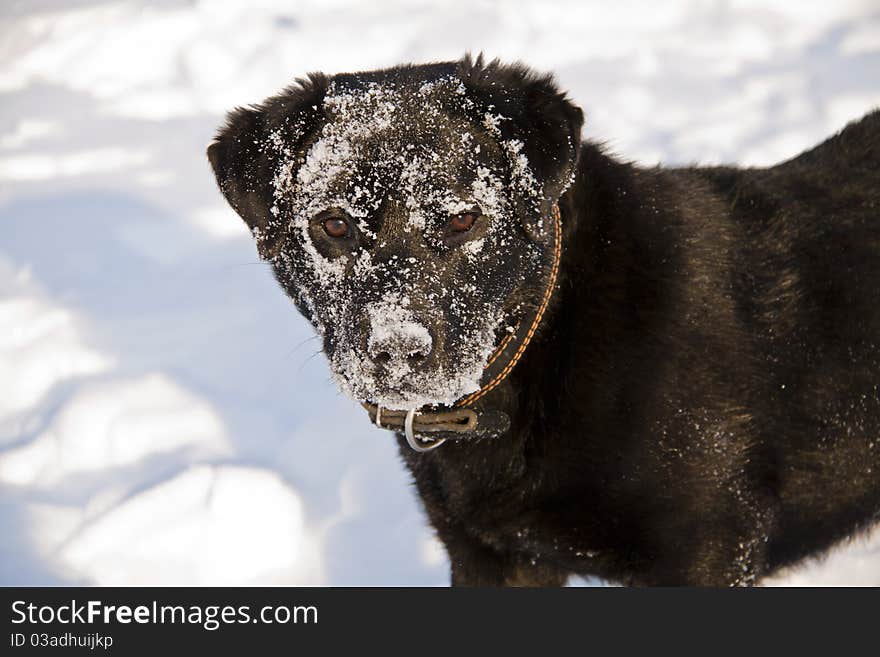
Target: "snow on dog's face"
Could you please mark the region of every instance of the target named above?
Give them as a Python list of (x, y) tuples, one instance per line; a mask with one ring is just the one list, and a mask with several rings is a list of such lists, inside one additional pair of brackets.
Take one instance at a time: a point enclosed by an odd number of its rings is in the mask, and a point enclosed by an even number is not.
[(271, 261), (278, 281), (323, 337), (324, 349), (340, 387), (354, 398), (401, 410), (431, 405), (449, 405), (480, 387), (483, 369), (496, 344), (526, 309), (539, 303), (542, 255), (548, 243), (550, 207), (569, 182), (580, 125), (580, 112), (561, 97), (548, 78), (537, 78), (525, 69), (465, 60), (454, 64), (424, 66), (326, 78), (318, 76), (252, 110), (237, 110), (208, 152), (223, 193), (251, 227), (263, 257)]
[[(340, 386), (353, 397), (394, 409), (418, 408), (426, 404), (450, 404), (479, 388), (483, 368), (513, 308), (514, 293), (523, 282), (540, 278), (541, 246), (527, 239), (514, 221), (514, 200), (509, 193), (507, 160), (488, 129), (444, 111), (442, 101), (468, 102), (461, 81), (442, 79), (417, 86), (373, 82), (353, 85), (331, 82), (324, 99), (325, 123), (302, 151), (285, 159), (275, 179), (275, 213), (290, 217), (292, 231), (275, 261), (278, 278), (305, 308), (324, 340), (324, 348)], [(517, 172), (517, 184), (529, 190), (536, 185), (526, 162)], [(283, 150), (286, 141), (281, 129), (270, 137)]]

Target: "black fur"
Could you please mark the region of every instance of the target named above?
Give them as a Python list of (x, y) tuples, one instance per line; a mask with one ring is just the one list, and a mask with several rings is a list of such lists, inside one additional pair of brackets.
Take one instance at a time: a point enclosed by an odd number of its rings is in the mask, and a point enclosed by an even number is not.
[[(454, 585), (558, 585), (576, 573), (628, 584), (730, 585), (755, 583), (768, 574), (820, 552), (880, 520), (880, 112), (875, 111), (800, 157), (770, 168), (643, 168), (619, 161), (595, 143), (579, 143), (581, 112), (546, 78), (524, 68), (466, 59), (458, 63), (400, 68), (336, 78), (431, 80), (451, 72), (461, 79), (476, 107), (492, 107), (509, 118), (506, 137), (520, 139), (545, 192), (535, 208), (522, 198), (515, 206), (529, 239), (541, 241), (540, 220), (558, 197), (563, 219), (563, 257), (558, 288), (539, 332), (508, 380), (485, 403), (509, 413), (513, 428), (498, 438), (450, 442), (427, 454), (415, 453), (398, 437), (426, 511), (450, 557)], [(258, 107), (235, 112), (208, 152), (224, 195), (256, 231), (261, 253), (267, 257), (283, 248), (284, 221), (268, 214), (275, 160), (254, 148), (270, 126), (294, 121), (306, 141), (321, 124), (327, 77), (315, 77)], [(277, 269), (280, 282), (293, 294), (289, 270)]]

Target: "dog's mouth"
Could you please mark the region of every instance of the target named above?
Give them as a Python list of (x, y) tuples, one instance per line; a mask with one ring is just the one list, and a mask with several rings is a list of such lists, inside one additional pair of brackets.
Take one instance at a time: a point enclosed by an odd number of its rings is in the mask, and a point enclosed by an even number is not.
[(361, 401), (373, 407), (381, 407), (400, 410), (417, 409), (440, 411), (453, 409), (460, 400), (479, 390), (486, 371), (503, 364), (511, 343), (515, 341), (522, 318), (522, 304), (513, 304), (491, 330), (491, 340), (484, 338), (481, 346), (476, 345), (470, 357), (448, 354), (440, 362), (453, 362), (452, 366), (434, 368), (430, 371), (413, 371), (402, 377), (388, 375), (375, 367), (369, 382), (371, 387), (359, 396)]

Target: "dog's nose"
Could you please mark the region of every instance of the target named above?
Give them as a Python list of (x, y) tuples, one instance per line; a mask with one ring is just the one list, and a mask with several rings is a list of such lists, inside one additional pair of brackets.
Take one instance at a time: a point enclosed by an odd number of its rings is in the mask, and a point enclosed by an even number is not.
[(377, 364), (392, 366), (406, 363), (411, 366), (416, 366), (426, 360), (432, 351), (433, 343), (430, 333), (425, 326), (413, 321), (394, 321), (389, 318), (374, 318), (368, 339), (368, 353)]

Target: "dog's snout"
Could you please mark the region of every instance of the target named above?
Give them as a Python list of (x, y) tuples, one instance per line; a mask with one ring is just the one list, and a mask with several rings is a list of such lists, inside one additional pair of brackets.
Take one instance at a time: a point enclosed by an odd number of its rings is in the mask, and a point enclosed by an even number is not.
[(427, 360), (433, 349), (433, 340), (429, 331), (424, 325), (414, 321), (396, 319), (392, 317), (377, 316), (372, 318), (367, 344), (368, 352), (370, 356), (377, 364), (389, 366), (406, 364), (410, 366), (416, 366)]
[(424, 326), (417, 324), (408, 324), (399, 326), (399, 330), (389, 330), (385, 327), (381, 330), (371, 332), (368, 342), (368, 347), (370, 355), (377, 363), (386, 364), (396, 361), (400, 362), (405, 361), (415, 364), (425, 359), (430, 355), (432, 348), (432, 341), (429, 333)]
[(401, 345), (402, 348), (397, 349), (397, 343), (386, 348), (371, 354), (375, 362), (379, 364), (388, 364), (395, 360), (405, 360), (409, 363), (414, 365), (419, 363), (425, 359), (429, 354), (430, 349), (424, 350), (420, 349), (412, 350), (405, 346)]

